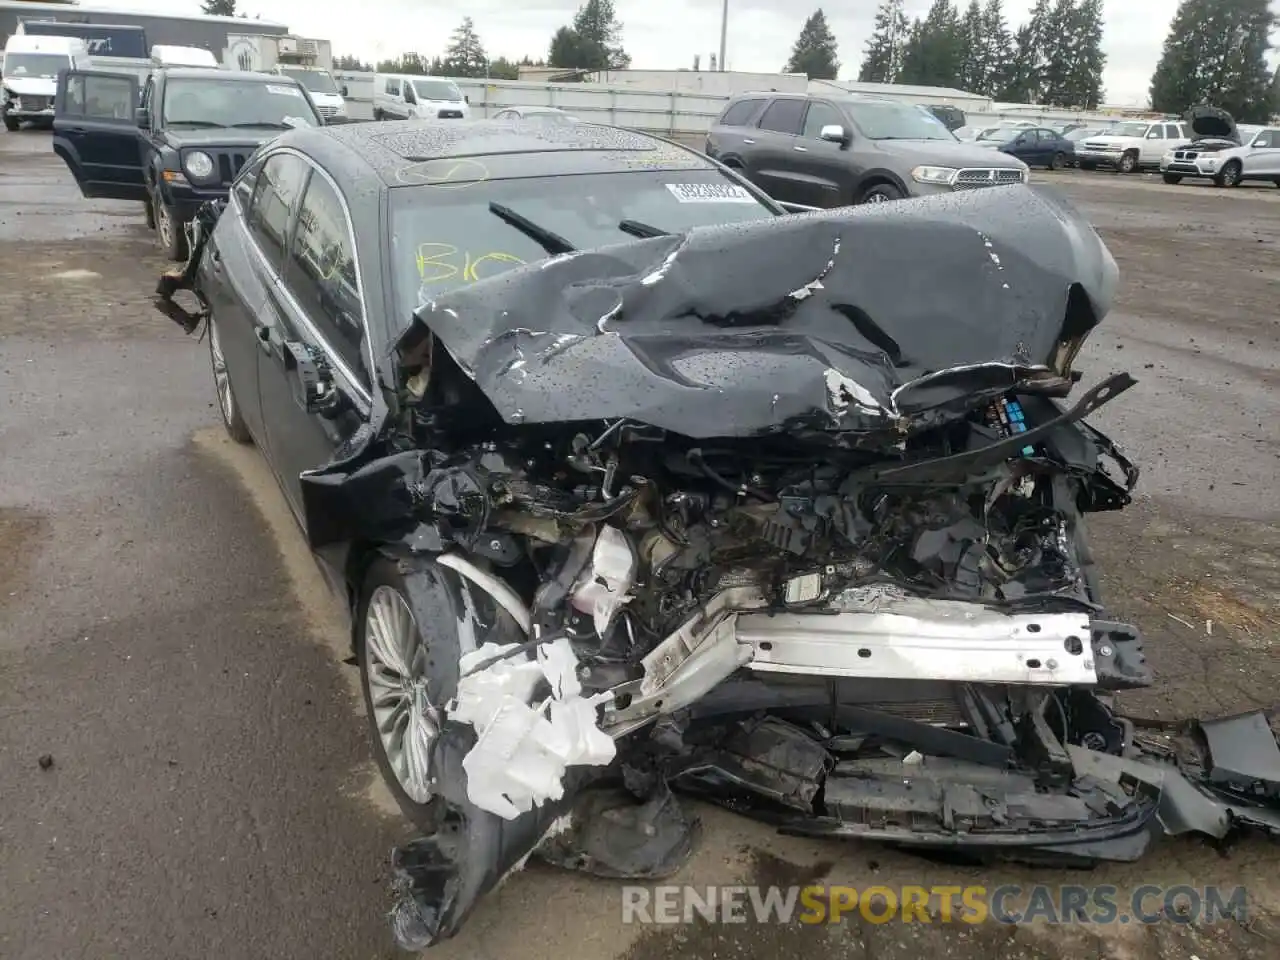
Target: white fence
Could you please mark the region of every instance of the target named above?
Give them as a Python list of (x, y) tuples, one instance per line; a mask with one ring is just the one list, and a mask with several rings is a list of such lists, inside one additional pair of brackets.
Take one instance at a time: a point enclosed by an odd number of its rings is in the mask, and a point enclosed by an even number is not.
[[(670, 135), (706, 133), (729, 99), (718, 95), (652, 91), (590, 83), (554, 83), (454, 78), (457, 85), (468, 98), (474, 115), (487, 118), (502, 109), (515, 106), (551, 106), (560, 108), (585, 120)], [(340, 83), (347, 86), (352, 115), (359, 118), (372, 118), (373, 74), (335, 71)]]
[[(560, 83), (454, 78), (458, 86), (470, 99), (471, 110), (478, 117), (488, 117), (505, 108), (515, 106), (555, 106), (586, 120), (677, 137), (700, 137), (707, 132), (730, 98), (726, 95), (672, 91), (639, 90), (632, 86), (615, 86), (592, 83)], [(1047, 125), (1080, 122), (1104, 128), (1129, 118), (1082, 113), (1077, 114), (1057, 108), (1022, 107), (1016, 110), (966, 113), (968, 126), (993, 126), (1003, 121), (1026, 120)], [(341, 84), (346, 84), (352, 117), (372, 119), (373, 73), (334, 71)]]

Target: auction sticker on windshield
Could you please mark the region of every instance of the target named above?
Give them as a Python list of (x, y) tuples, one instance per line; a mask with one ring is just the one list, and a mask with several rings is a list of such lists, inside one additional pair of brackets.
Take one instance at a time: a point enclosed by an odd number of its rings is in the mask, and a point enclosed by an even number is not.
[(299, 88), (289, 86), (273, 85), (267, 85), (266, 89), (270, 94), (280, 95), (301, 96), (301, 92)]
[(757, 203), (756, 199), (741, 186), (729, 183), (695, 183), (691, 184), (667, 183), (666, 187), (680, 203), (730, 202), (743, 203)]

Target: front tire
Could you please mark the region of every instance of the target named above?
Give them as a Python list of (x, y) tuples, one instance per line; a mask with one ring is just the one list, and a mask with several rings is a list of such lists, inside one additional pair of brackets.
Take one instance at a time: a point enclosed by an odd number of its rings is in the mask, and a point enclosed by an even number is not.
[(1225, 187), (1234, 188), (1240, 185), (1242, 178), (1242, 167), (1239, 161), (1233, 160), (1228, 162), (1214, 178), (1215, 184), (1220, 187)]
[(434, 749), (442, 721), (441, 705), (432, 701), (445, 691), (428, 689), (436, 657), (458, 657), (457, 644), (445, 628), (438, 639), (444, 649), (436, 650), (425, 641), (409, 604), (405, 578), (396, 563), (381, 556), (370, 565), (363, 584), (356, 613), (356, 653), (375, 760), (382, 777), (407, 819), (428, 835), (438, 828), (444, 802), (435, 788)]
[(905, 198), (904, 193), (892, 184), (883, 183), (874, 185), (863, 192), (859, 202), (863, 204), (875, 204), (889, 202)]
[(175, 215), (172, 207), (165, 203), (157, 192), (153, 195), (152, 204), (155, 227), (161, 248), (170, 260), (184, 263), (188, 255), (187, 241), (183, 224)]
[(235, 398), (222, 348), (217, 325), (211, 313), (208, 320), (208, 335), (211, 364), (218, 404), (224, 427), (231, 439), (240, 444), (252, 444), (252, 437), (241, 415)]
[(1173, 185), (1180, 184), (1183, 178), (1181, 175), (1165, 173), (1163, 176), (1163, 180), (1166, 184)]
[(16, 132), (20, 129), (21, 121), (15, 118), (5, 115), (3, 118), (4, 126), (8, 132)]
[(1121, 158), (1118, 169), (1120, 173), (1127, 174), (1131, 174), (1137, 172), (1139, 167), (1139, 158), (1136, 152), (1131, 151), (1125, 153)]

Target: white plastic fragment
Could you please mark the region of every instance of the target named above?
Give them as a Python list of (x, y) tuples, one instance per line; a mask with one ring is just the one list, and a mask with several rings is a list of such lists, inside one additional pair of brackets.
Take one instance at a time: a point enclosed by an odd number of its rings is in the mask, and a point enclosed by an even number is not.
[(591, 615), (597, 636), (603, 637), (618, 611), (631, 600), (630, 591), (633, 586), (637, 565), (637, 558), (631, 542), (624, 532), (612, 526), (606, 525), (601, 528), (594, 546), (591, 561), (573, 589), (571, 596), (571, 605), (581, 613)]
[[(517, 656), (498, 661), (459, 681), (457, 695), (449, 710), (454, 720), (471, 724), (477, 731), (477, 742), (463, 759), (468, 798), (476, 807), (511, 820), (543, 803), (562, 798), (564, 773), (572, 765), (607, 765), (617, 753), (613, 739), (597, 727), (597, 707), (609, 694), (583, 699), (577, 673), (578, 662), (567, 639), (561, 638), (537, 646), (535, 660)], [(511, 645), (488, 644), (461, 659), (462, 672), (515, 648)], [(545, 684), (550, 686), (551, 695), (537, 704), (533, 701)]]

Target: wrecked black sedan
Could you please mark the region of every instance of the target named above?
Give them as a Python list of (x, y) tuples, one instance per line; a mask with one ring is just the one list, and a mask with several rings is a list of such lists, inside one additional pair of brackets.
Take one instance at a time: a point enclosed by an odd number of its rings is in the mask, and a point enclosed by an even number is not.
[[(710, 160), (664, 141), (595, 125), (536, 126), (476, 123), (441, 128), (399, 123), (287, 133), (263, 151), (237, 181), (227, 207), (204, 209), (187, 269), (161, 278), (159, 306), (191, 331), (206, 320), (214, 378), (229, 433), (263, 448), (321, 565), (347, 602), (378, 767), (423, 838), (396, 851), (396, 940), (417, 949), (456, 933), (479, 898), (531, 855), (606, 877), (655, 878), (675, 872), (697, 842), (698, 828), (676, 796), (697, 795), (799, 834), (870, 839), (976, 857), (1133, 860), (1159, 832), (1224, 835), (1237, 824), (1271, 827), (1280, 753), (1261, 714), (1153, 733), (1116, 714), (1111, 693), (1152, 682), (1137, 629), (1108, 617), (1083, 518), (1127, 505), (1138, 471), (1084, 418), (1135, 382), (1123, 373), (1081, 390), (1072, 361), (1111, 305), (1118, 270), (1096, 233), (1068, 204), (1020, 186), (878, 207), (790, 215)], [(183, 310), (174, 294), (192, 289), (199, 305)]]

